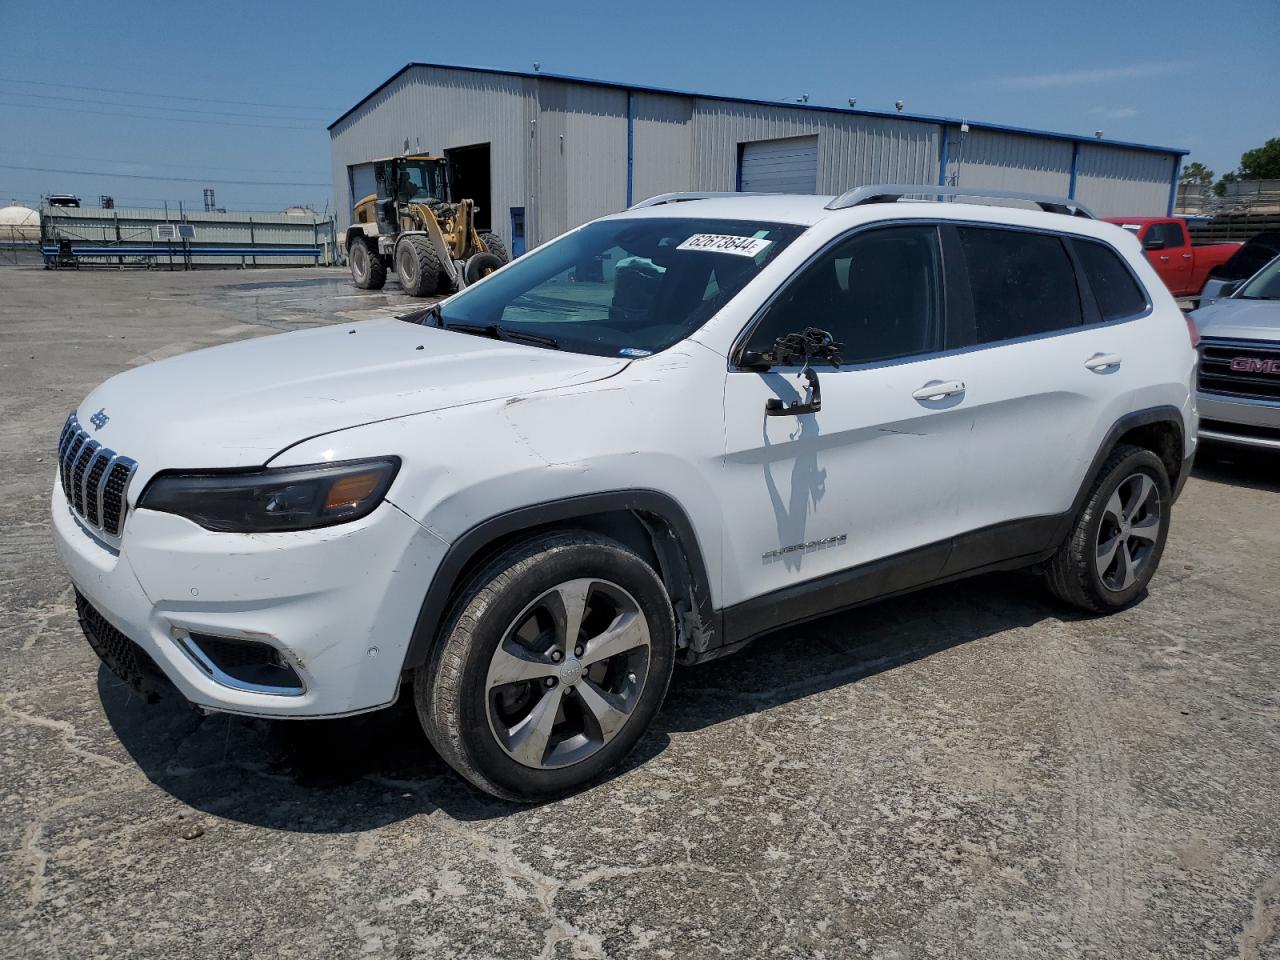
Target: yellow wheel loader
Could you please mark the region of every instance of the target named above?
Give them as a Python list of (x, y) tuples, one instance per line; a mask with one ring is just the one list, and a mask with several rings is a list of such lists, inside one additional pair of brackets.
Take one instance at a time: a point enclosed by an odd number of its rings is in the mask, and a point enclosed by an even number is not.
[(352, 224), (345, 233), (346, 251), (354, 282), (361, 289), (382, 289), (389, 269), (395, 271), (406, 294), (421, 297), (451, 293), (491, 273), (510, 259), (501, 238), (492, 233), (478, 231), (475, 226), (475, 207), (472, 199), (453, 199), (447, 158), (424, 155), (410, 155), (373, 161), (376, 191), (356, 202)]

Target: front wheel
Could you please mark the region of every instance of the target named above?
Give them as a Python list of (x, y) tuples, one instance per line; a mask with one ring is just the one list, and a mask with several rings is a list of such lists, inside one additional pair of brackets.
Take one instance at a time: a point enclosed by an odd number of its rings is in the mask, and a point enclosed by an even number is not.
[(444, 759), (474, 785), (497, 796), (518, 801), (560, 796), (590, 782), (620, 762), (635, 746), (663, 702), (674, 665), (675, 633), (671, 604), (660, 578), (639, 556), (615, 541), (584, 532), (548, 535), (510, 548), (478, 573), (455, 603), (447, 630), (428, 661), (414, 676), (415, 705), (425, 733)]
[(431, 296), (437, 292), (443, 271), (436, 249), (428, 237), (421, 235), (411, 235), (401, 239), (395, 251), (396, 266), (401, 285), (407, 294), (417, 297)]
[(1066, 541), (1049, 563), (1045, 578), (1052, 592), (1061, 600), (1091, 612), (1106, 613), (1123, 608), (1133, 602), (1147, 586), (1159, 564), (1168, 535), (1172, 494), (1167, 471), (1161, 459), (1149, 450), (1122, 444), (1112, 453), (1102, 467)]
[(355, 285), (361, 289), (378, 290), (384, 286), (386, 278), (386, 264), (366, 240), (358, 239), (351, 243), (348, 252), (349, 263)]

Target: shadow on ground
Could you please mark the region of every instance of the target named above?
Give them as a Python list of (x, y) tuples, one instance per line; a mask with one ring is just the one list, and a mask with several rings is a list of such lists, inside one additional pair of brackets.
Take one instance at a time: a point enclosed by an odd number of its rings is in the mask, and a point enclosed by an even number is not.
[[(280, 830), (321, 833), (361, 832), (437, 809), (464, 822), (503, 816), (517, 808), (476, 791), (454, 774), (431, 749), (419, 727), (407, 691), (392, 709), (348, 719), (324, 721), (266, 721), (219, 715), (201, 716), (175, 694), (150, 708), (104, 668), (99, 672), (99, 692), (108, 720), (123, 746), (152, 781), (194, 809), (229, 819)], [(768, 636), (735, 656), (676, 672), (665, 707), (623, 769), (640, 768), (665, 750), (671, 733), (697, 730), (837, 688), (955, 647), (1045, 620), (1075, 616), (1049, 601), (1039, 582), (1027, 575), (1009, 574), (982, 577), (859, 608)], [(1213, 446), (1201, 452), (1194, 473), (1201, 480), (1272, 491), (1280, 490), (1280, 457)]]
[[(279, 830), (321, 833), (360, 832), (438, 809), (461, 821), (502, 817), (517, 807), (485, 796), (459, 779), (431, 749), (418, 725), (407, 690), (394, 708), (353, 718), (321, 721), (270, 721), (198, 713), (175, 693), (151, 707), (102, 667), (98, 680), (100, 698), (114, 733), (149, 779), (189, 806), (220, 817)], [(733, 657), (677, 671), (663, 710), (623, 769), (642, 766), (667, 748), (669, 733), (700, 729), (836, 688), (996, 633), (1065, 615), (1062, 609), (1050, 604), (1037, 580), (1023, 574), (986, 577), (872, 605), (769, 636)]]
[(1208, 481), (1272, 492), (1280, 492), (1280, 450), (1276, 452), (1201, 442), (1192, 475)]

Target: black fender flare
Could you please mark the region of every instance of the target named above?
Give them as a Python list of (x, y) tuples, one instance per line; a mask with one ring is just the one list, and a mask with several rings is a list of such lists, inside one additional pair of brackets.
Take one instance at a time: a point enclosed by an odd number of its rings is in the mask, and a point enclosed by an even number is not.
[(668, 495), (654, 490), (635, 489), (581, 495), (519, 508), (489, 518), (477, 524), (458, 537), (448, 548), (433, 576), (420, 609), (405, 657), (404, 668), (411, 669), (425, 665), (462, 574), (488, 547), (523, 531), (553, 525), (572, 525), (573, 520), (623, 512), (657, 517), (668, 526), (683, 556), (690, 581), (696, 613), (701, 622), (705, 643), (714, 648), (720, 641), (719, 618), (712, 605), (711, 586), (699, 541), (686, 512), (678, 502)]
[[(1172, 405), (1163, 405), (1131, 412), (1119, 418), (1111, 427), (1097, 450), (1069, 511), (1063, 517), (1055, 536), (1055, 547), (1063, 542), (1070, 533), (1072, 525), (1082, 509), (1103, 464), (1123, 435), (1137, 428), (1158, 423), (1168, 423), (1176, 428), (1178, 440), (1177, 454), (1181, 461), (1185, 447), (1185, 424), (1180, 410)], [(1174, 498), (1176, 499), (1190, 471), (1190, 463), (1184, 461), (1174, 484)]]

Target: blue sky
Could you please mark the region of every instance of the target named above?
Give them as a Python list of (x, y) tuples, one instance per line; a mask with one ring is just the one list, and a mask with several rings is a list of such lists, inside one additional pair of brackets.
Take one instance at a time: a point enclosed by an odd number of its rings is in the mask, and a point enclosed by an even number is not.
[[(901, 98), (908, 112), (946, 115), (1143, 142), (1182, 147), (1220, 173), (1237, 166), (1241, 152), (1280, 134), (1280, 4), (1267, 0), (1242, 4), (1087, 2), (817, 3), (800, 0), (643, 0), (639, 2), (486, 2), (469, 9), (457, 4), (394, 2), (61, 3), (54, 6), (0, 0), (0, 30), (6, 53), (0, 60), (0, 200), (35, 202), (43, 192), (74, 192), (91, 201), (106, 192), (121, 205), (200, 204), (202, 186), (215, 186), (219, 205), (232, 209), (278, 210), (291, 203), (329, 203), (328, 123), (405, 63), (416, 60), (527, 70), (538, 60), (543, 71), (757, 98), (809, 98), (810, 102), (889, 110)], [(378, 22), (355, 17), (353, 11), (372, 13)]]

